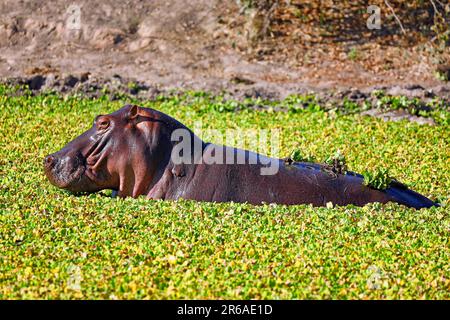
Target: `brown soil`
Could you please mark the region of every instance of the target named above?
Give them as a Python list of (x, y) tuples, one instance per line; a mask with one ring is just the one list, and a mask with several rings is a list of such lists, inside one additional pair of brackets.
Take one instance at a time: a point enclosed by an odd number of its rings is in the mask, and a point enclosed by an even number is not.
[[(32, 1), (4, 0), (0, 5), (0, 78), (20, 77), (37, 81), (38, 88), (61, 82), (70, 87), (90, 78), (113, 79), (116, 74), (123, 79), (130, 79), (157, 90), (176, 88), (217, 91), (225, 90), (236, 95), (262, 96), (270, 98), (281, 98), (293, 92), (347, 90), (353, 92), (357, 89), (363, 92), (381, 87), (399, 92), (419, 90), (421, 96), (432, 90), (434, 94), (450, 96), (450, 86), (434, 76), (437, 66), (430, 48), (432, 34), (422, 29), (433, 24), (429, 11), (421, 11), (400, 2), (395, 8), (408, 33), (404, 36), (383, 1), (372, 1), (382, 8), (382, 30), (367, 30), (366, 1), (356, 1), (348, 8), (337, 11), (332, 1), (281, 1), (274, 13), (268, 34), (256, 43), (249, 40), (248, 15), (234, 1), (194, 0), (110, 1), (106, 0), (90, 1)], [(68, 10), (74, 3), (80, 6), (80, 29), (74, 29), (68, 21), (72, 14)], [(445, 52), (440, 59), (448, 59), (450, 52)]]

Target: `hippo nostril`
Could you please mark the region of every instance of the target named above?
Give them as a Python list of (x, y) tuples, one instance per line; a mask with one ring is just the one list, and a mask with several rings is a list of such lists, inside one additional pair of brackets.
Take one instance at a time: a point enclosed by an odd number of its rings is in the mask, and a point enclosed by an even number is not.
[(48, 155), (50, 156), (45, 157), (44, 162), (47, 167), (50, 167), (54, 165), (56, 161), (55, 157), (51, 155)]

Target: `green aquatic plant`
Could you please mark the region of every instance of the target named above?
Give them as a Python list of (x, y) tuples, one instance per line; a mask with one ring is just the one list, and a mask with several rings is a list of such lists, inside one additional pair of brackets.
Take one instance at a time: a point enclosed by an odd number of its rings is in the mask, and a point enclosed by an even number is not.
[(383, 168), (378, 168), (373, 171), (366, 171), (363, 173), (364, 179), (364, 185), (365, 185), (371, 188), (379, 190), (383, 190), (388, 189), (392, 181), (392, 179), (389, 174), (389, 169)]

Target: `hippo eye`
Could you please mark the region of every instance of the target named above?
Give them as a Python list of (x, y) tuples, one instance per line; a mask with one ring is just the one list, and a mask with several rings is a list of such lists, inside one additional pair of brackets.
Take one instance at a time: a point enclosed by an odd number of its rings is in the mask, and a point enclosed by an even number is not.
[(98, 123), (97, 126), (98, 124), (98, 128), (99, 130), (103, 130), (107, 128), (108, 128), (110, 123), (109, 120), (105, 119), (101, 119), (101, 121), (100, 119)]

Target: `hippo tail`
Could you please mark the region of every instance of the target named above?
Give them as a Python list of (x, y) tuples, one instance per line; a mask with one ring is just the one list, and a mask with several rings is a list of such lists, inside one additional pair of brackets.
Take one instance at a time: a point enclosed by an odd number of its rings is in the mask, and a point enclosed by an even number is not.
[(389, 188), (384, 191), (397, 202), (406, 206), (416, 208), (414, 209), (428, 208), (436, 206), (440, 206), (439, 204), (416, 192), (411, 190), (407, 187), (399, 182), (394, 180)]

